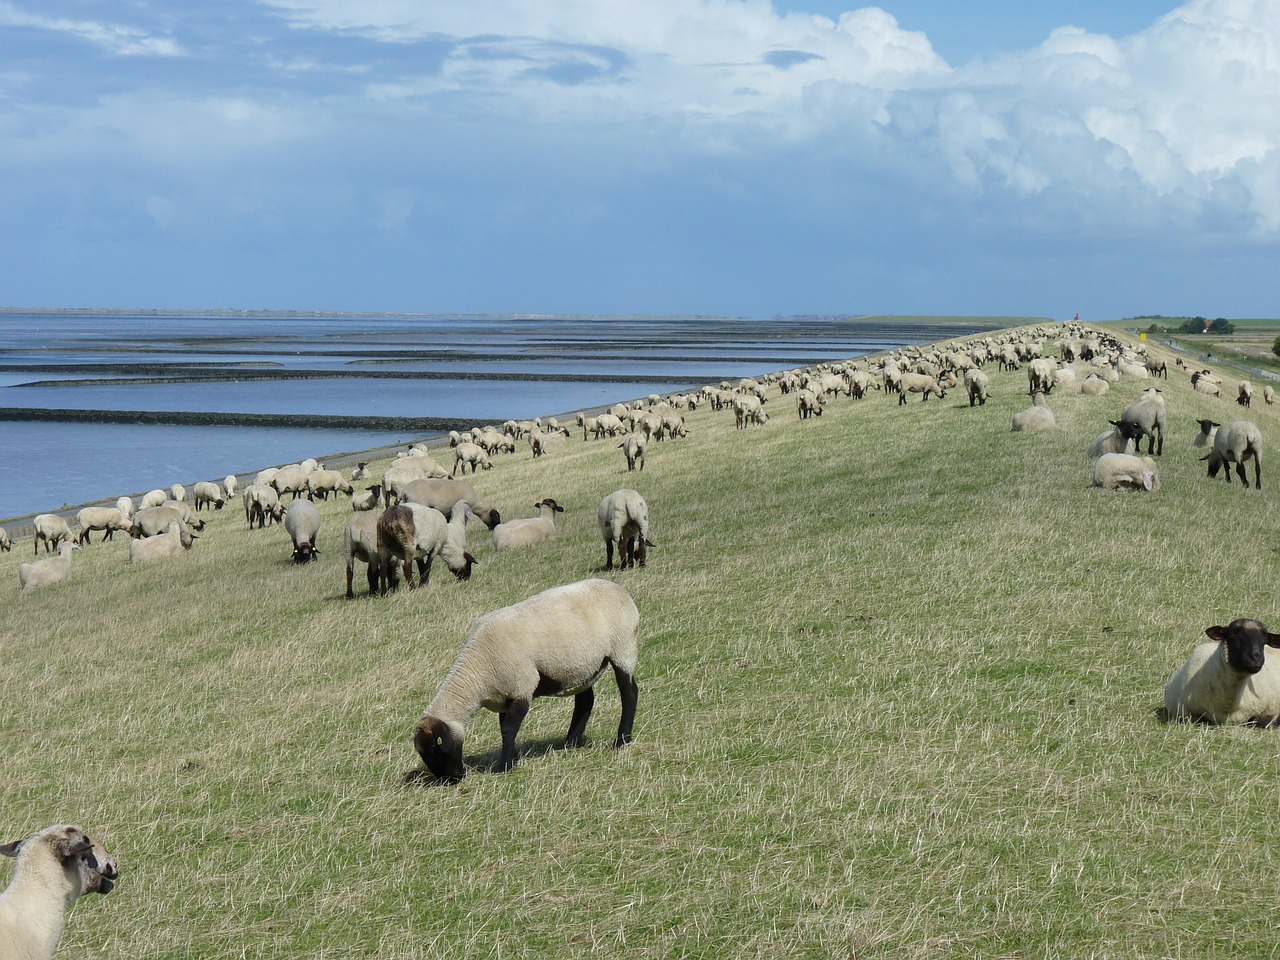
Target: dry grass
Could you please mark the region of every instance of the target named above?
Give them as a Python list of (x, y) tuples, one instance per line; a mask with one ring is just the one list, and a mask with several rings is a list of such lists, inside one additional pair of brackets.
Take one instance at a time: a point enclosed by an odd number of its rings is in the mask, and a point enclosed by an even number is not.
[[(497, 554), (475, 530), (476, 576), (462, 585), (438, 569), (429, 588), (384, 599), (342, 599), (341, 504), (325, 506), (321, 562), (295, 569), (283, 530), (245, 531), (242, 514), (224, 510), (189, 556), (168, 567), (129, 568), (122, 542), (82, 550), (69, 584), (18, 597), (15, 554), (0, 557), (0, 578), (12, 585), (0, 643), (0, 801), (7, 835), (63, 820), (80, 822), (121, 857), (119, 890), (76, 907), (61, 954), (97, 957), (1100, 957), (1273, 957), (1277, 886), (1270, 856), (1280, 762), (1274, 732), (1169, 726), (1156, 719), (1164, 681), (1209, 625), (1245, 615), (1271, 620), (1278, 553), (1265, 536), (1276, 519), (1271, 479), (1260, 493), (1208, 481), (1190, 443), (1194, 417), (1234, 418), (1239, 408), (1193, 395), (1177, 374), (1166, 386), (1172, 420), (1157, 495), (1110, 494), (1089, 488), (1085, 446), (1143, 385), (1122, 381), (1108, 397), (1053, 396), (1059, 430), (1038, 436), (1009, 433), (1009, 416), (1027, 405), (1024, 373), (992, 373), (993, 400), (970, 410), (961, 393), (900, 409), (884, 396), (834, 402), (823, 418), (799, 423), (786, 399), (773, 399), (768, 426), (735, 432), (730, 414), (698, 410), (690, 439), (651, 446), (645, 472), (629, 475), (615, 443), (572, 441), (543, 461), (508, 457), (475, 482), (506, 517), (527, 516), (549, 494), (566, 507), (557, 540), (523, 553)], [(465, 750), (473, 774), (458, 788), (421, 778), (409, 735), (477, 615), (552, 585), (597, 575), (604, 558), (593, 515), (601, 496), (634, 485), (652, 504), (654, 549), (647, 570), (610, 574), (634, 593), (643, 618), (637, 741), (622, 753), (606, 749), (617, 721), (617, 693), (603, 681), (586, 751), (560, 751), (570, 705), (540, 700), (522, 730), (523, 761), (511, 775), (489, 774), (500, 743), (494, 718), (478, 715)], [(1266, 437), (1278, 434), (1271, 408), (1251, 411)]]

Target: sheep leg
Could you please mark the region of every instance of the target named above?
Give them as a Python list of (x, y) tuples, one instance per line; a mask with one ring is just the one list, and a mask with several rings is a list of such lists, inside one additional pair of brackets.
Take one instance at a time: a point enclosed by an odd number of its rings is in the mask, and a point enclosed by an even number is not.
[(1260, 458), (1256, 453), (1254, 457), (1255, 469), (1255, 489), (1261, 489), (1260, 470)]
[(609, 539), (605, 539), (606, 553), (606, 563), (605, 570), (613, 570), (614, 546), (614, 542)]
[(354, 558), (349, 558), (346, 565), (346, 598), (351, 600), (354, 596), (353, 589), (353, 578)]
[(565, 743), (566, 749), (582, 747), (586, 727), (594, 705), (594, 689), (589, 687), (576, 695), (574, 708)]
[[(367, 564), (366, 570), (370, 596), (377, 594), (380, 589), (379, 564), (371, 561)], [(348, 588), (350, 592), (350, 582)]]
[(638, 700), (638, 685), (633, 676), (616, 664), (612, 664), (619, 690), (622, 706), (621, 716), (617, 735), (614, 746), (619, 749), (632, 741), (632, 732)]
[(515, 746), (516, 737), (522, 723), (530, 708), (529, 700), (509, 700), (505, 710), (500, 712), (499, 719), (502, 741), (502, 748), (500, 760), (500, 772), (509, 772), (517, 762), (518, 757)]

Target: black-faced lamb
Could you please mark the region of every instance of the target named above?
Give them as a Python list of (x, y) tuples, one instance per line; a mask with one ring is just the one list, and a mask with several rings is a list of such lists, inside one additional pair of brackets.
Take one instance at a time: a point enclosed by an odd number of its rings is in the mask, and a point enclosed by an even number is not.
[(61, 824), (45, 828), (28, 838), (0, 845), (0, 855), (17, 858), (11, 882), (0, 895), (0, 956), (6, 960), (50, 960), (64, 932), (67, 909), (80, 897), (88, 893), (110, 894), (119, 875), (116, 859), (77, 826)]
[(1273, 725), (1280, 717), (1280, 655), (1268, 655), (1267, 647), (1280, 647), (1280, 634), (1271, 633), (1257, 620), (1240, 617), (1226, 626), (1209, 626), (1205, 632), (1212, 642), (1198, 645), (1183, 664), (1176, 669), (1165, 687), (1165, 710), (1168, 719), (1216, 724), (1250, 724)]
[(1135, 449), (1135, 445), (1141, 434), (1135, 424), (1123, 420), (1109, 421), (1112, 426), (1097, 437), (1091, 442), (1087, 450), (1087, 455), (1090, 459), (1094, 459), (1106, 453), (1132, 453)]
[(1144, 391), (1140, 399), (1124, 408), (1120, 419), (1136, 425), (1141, 433), (1134, 446), (1139, 446), (1142, 435), (1148, 438), (1148, 454), (1162, 455), (1164, 433), (1166, 429), (1167, 415), (1164, 397), (1160, 390), (1153, 387)]
[(512, 520), (498, 525), (491, 531), (495, 548), (499, 550), (509, 550), (531, 545), (553, 538), (556, 533), (554, 521), (555, 514), (564, 512), (562, 507), (552, 498), (545, 498), (533, 507), (539, 511), (538, 517)]
[(631, 742), (638, 698), (637, 669), (639, 611), (625, 589), (608, 580), (594, 579), (551, 588), (521, 602), (483, 615), (470, 629), (465, 645), (415, 729), (414, 746), (430, 772), (455, 783), (466, 775), (462, 749), (470, 720), (481, 707), (498, 713), (502, 738), (500, 770), (506, 773), (517, 763), (516, 736), (534, 699), (544, 696), (573, 696), (576, 700), (565, 743), (566, 748), (581, 747), (594, 703), (594, 685), (606, 669), (612, 668), (621, 698), (621, 717), (613, 745), (618, 749)]
[(448, 521), (438, 510), (415, 503), (404, 503), (388, 509), (379, 516), (376, 526), (380, 570), (381, 592), (385, 594), (394, 584), (392, 562), (399, 561), (403, 569), (405, 580), (410, 588), (414, 588), (412, 563), (417, 560), (419, 585), (425, 586), (429, 581), (431, 566), (436, 555), (440, 556), (458, 580), (469, 580), (476, 559), (466, 550), (465, 520), (474, 515), (466, 501), (459, 500), (454, 506)]
[(1255, 489), (1261, 489), (1260, 468), (1262, 440), (1260, 429), (1253, 422), (1241, 420), (1221, 426), (1209, 420), (1204, 420), (1200, 422), (1202, 436), (1216, 428), (1211, 452), (1201, 460), (1208, 460), (1208, 476), (1213, 479), (1219, 470), (1225, 466), (1224, 479), (1231, 483), (1231, 465), (1235, 464), (1237, 474), (1243, 486), (1247, 489), (1248, 485), (1245, 464), (1247, 460), (1254, 459)]
[(1139, 489), (1151, 492), (1159, 490), (1160, 485), (1157, 465), (1151, 457), (1141, 457), (1120, 453), (1104, 453), (1096, 460), (1091, 485), (1111, 490), (1134, 490)]
[(292, 561), (296, 563), (306, 563), (318, 558), (320, 552), (316, 541), (321, 524), (321, 517), (313, 502), (305, 499), (294, 499), (287, 510), (284, 521), (285, 528), (291, 538), (293, 545)]
[(80, 548), (76, 541), (66, 538), (59, 547), (57, 556), (20, 564), (18, 571), (21, 589), (24, 592), (64, 582), (71, 577), (71, 552)]
[(649, 537), (649, 512), (647, 503), (641, 494), (632, 489), (624, 488), (611, 493), (602, 500), (597, 510), (597, 518), (606, 549), (606, 570), (613, 569), (614, 545), (618, 544), (619, 564), (621, 569), (646, 565), (648, 547), (658, 546)]
[(180, 520), (172, 519), (161, 533), (132, 540), (130, 544), (129, 562), (135, 564), (146, 563), (181, 555), (184, 550), (189, 550), (196, 538)]

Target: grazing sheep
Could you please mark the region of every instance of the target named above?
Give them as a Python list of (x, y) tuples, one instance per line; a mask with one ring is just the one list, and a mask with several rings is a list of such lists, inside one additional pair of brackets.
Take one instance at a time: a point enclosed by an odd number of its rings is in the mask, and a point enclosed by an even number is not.
[(0, 527), (0, 552), (10, 552), (12, 548), (12, 538), (3, 527)]
[(1016, 432), (1031, 432), (1049, 430), (1055, 428), (1056, 420), (1052, 409), (1047, 406), (1044, 392), (1036, 392), (1033, 397), (1033, 406), (1025, 410), (1015, 413), (1012, 418), (1011, 431)]
[(499, 769), (506, 773), (517, 763), (516, 736), (533, 700), (542, 696), (574, 696), (575, 703), (564, 747), (581, 747), (594, 703), (594, 684), (611, 666), (620, 692), (621, 716), (613, 747), (620, 748), (631, 742), (638, 697), (637, 669), (639, 612), (625, 589), (608, 580), (592, 579), (548, 589), (519, 603), (487, 613), (473, 624), (460, 654), (415, 729), (414, 745), (430, 773), (455, 783), (464, 778), (463, 745), (470, 720), (481, 707), (498, 713), (502, 738)]
[(132, 525), (131, 519), (124, 516), (117, 507), (86, 507), (77, 512), (77, 523), (81, 530), (78, 540), (82, 545), (91, 542), (90, 535), (93, 530), (103, 530), (103, 541), (112, 539), (115, 531), (129, 532)]
[(321, 524), (321, 518), (318, 510), (310, 500), (295, 499), (291, 503), (285, 516), (284, 525), (291, 538), (293, 545), (292, 561), (296, 563), (310, 562), (320, 556), (316, 540)]
[(985, 405), (988, 398), (989, 378), (983, 371), (975, 367), (967, 369), (964, 376), (964, 381), (971, 408), (976, 402), (980, 405)]
[(1111, 490), (1126, 489), (1141, 489), (1151, 492), (1158, 491), (1160, 486), (1156, 462), (1150, 457), (1139, 457), (1121, 453), (1104, 453), (1096, 461), (1091, 485)]
[(71, 574), (71, 552), (80, 549), (79, 544), (68, 537), (61, 543), (57, 556), (20, 564), (18, 572), (22, 592), (67, 581)]
[(1134, 451), (1136, 442), (1140, 435), (1135, 425), (1124, 420), (1110, 421), (1112, 428), (1102, 433), (1091, 442), (1087, 450), (1087, 456), (1091, 459), (1095, 459), (1105, 453), (1130, 453)]
[(216, 510), (222, 510), (224, 503), (224, 499), (222, 489), (216, 482), (202, 481), (195, 484), (192, 491), (192, 500), (195, 511), (199, 511), (202, 507), (212, 504)]
[(195, 519), (188, 504), (169, 501), (165, 505), (138, 511), (133, 518), (130, 532), (135, 539), (161, 534), (172, 520), (177, 520), (183, 524), (197, 530), (203, 530), (205, 525), (203, 520)]
[(186, 491), (183, 485), (175, 482), (170, 489), (170, 499), (180, 502), (186, 501)]
[(383, 501), (381, 484), (373, 484), (366, 490), (358, 493), (353, 491), (351, 495), (352, 511), (371, 511), (382, 505)]
[(140, 501), (139, 508), (144, 509), (150, 507), (158, 506), (164, 503), (170, 497), (166, 491), (159, 489), (154, 489), (144, 494)]
[(620, 569), (625, 569), (638, 565), (644, 568), (647, 558), (647, 548), (658, 546), (648, 538), (649, 517), (647, 503), (636, 490), (624, 488), (611, 493), (602, 500), (597, 510), (597, 518), (606, 549), (606, 571), (613, 568), (614, 544), (618, 544)]
[(501, 513), (483, 501), (471, 483), (467, 480), (444, 478), (414, 480), (405, 490), (402, 502), (419, 504), (437, 509), (442, 515), (451, 516), (454, 505), (460, 500), (466, 501), (471, 507), (472, 512), (492, 531), (501, 521)]
[(1202, 722), (1212, 724), (1255, 724), (1270, 726), (1280, 719), (1280, 657), (1267, 655), (1266, 647), (1280, 647), (1280, 634), (1269, 633), (1263, 624), (1254, 619), (1240, 618), (1225, 626), (1209, 626), (1204, 632), (1214, 642), (1197, 645), (1186, 661), (1172, 674), (1165, 688), (1165, 715), (1169, 720)]
[(1142, 435), (1148, 438), (1148, 454), (1162, 455), (1164, 433), (1166, 429), (1167, 415), (1164, 397), (1159, 389), (1152, 387), (1144, 391), (1139, 400), (1125, 407), (1120, 418), (1138, 426), (1141, 434), (1135, 442), (1135, 447), (1139, 447)]
[(631, 433), (618, 447), (623, 450), (627, 463), (629, 472), (637, 470), (637, 463), (639, 464), (638, 469), (643, 472), (647, 445), (647, 440), (643, 435)]
[(238, 488), (238, 481), (236, 475), (229, 475), (224, 478), (223, 485), (225, 492), (225, 499), (230, 499), (236, 495)]
[(1207, 435), (1216, 430), (1213, 434), (1213, 446), (1211, 452), (1201, 460), (1208, 460), (1208, 476), (1212, 479), (1225, 464), (1224, 479), (1231, 483), (1231, 464), (1235, 463), (1237, 473), (1242, 485), (1247, 489), (1248, 485), (1245, 466), (1246, 460), (1253, 459), (1255, 470), (1255, 489), (1261, 489), (1260, 466), (1262, 439), (1260, 431), (1254, 422), (1244, 420), (1231, 422), (1224, 427), (1209, 420), (1199, 421), (1202, 435)]
[(145, 563), (180, 555), (185, 550), (189, 550), (196, 538), (180, 520), (172, 519), (161, 533), (130, 541), (129, 563)]
[(603, 436), (613, 437), (623, 432), (623, 422), (620, 416), (613, 413), (604, 413), (596, 416), (596, 427), (593, 433), (594, 439), (599, 439)]
[(1238, 385), (1237, 403), (1242, 406), (1250, 408), (1254, 392), (1252, 384), (1248, 381), (1241, 381)]
[(823, 411), (823, 399), (812, 390), (806, 388), (797, 391), (797, 412), (800, 420), (808, 419), (814, 416), (822, 417)]
[(324, 469), (318, 469), (308, 474), (306, 481), (308, 498), (314, 500), (317, 496), (322, 500), (326, 500), (331, 493), (352, 494), (354, 487), (342, 475), (340, 471)]
[(1275, 398), (1275, 389), (1270, 385), (1264, 385), (1263, 390), (1263, 399), (1267, 405), (1273, 405)]
[(307, 492), (307, 477), (310, 471), (299, 465), (289, 465), (279, 469), (268, 483), (275, 489), (282, 500), (286, 493), (291, 494), (294, 500)]
[[(363, 480), (368, 480), (372, 478), (372, 474), (367, 461), (360, 461), (352, 474), (352, 481)], [(451, 431), (451, 438), (457, 437), (456, 431)], [(451, 446), (457, 444), (451, 441)]]
[(412, 562), (417, 559), (419, 584), (425, 586), (428, 582), (432, 563), (436, 555), (440, 556), (459, 581), (470, 578), (475, 559), (466, 549), (465, 521), (474, 515), (466, 501), (460, 500), (455, 503), (448, 521), (438, 510), (415, 503), (404, 503), (388, 509), (378, 517), (376, 528), (382, 594), (395, 585), (392, 573), (392, 561), (399, 561), (403, 569), (406, 582), (410, 588), (414, 588)]
[(115, 506), (126, 519), (131, 519), (135, 511), (135, 507), (131, 498), (126, 496), (120, 496), (115, 503)]
[(284, 516), (284, 509), (274, 488), (264, 483), (254, 483), (244, 489), (242, 497), (247, 523), (251, 531), (256, 520), (259, 530), (271, 522), (280, 523)]
[(42, 541), (46, 545), (46, 553), (52, 553), (61, 541), (72, 539), (71, 530), (65, 518), (55, 514), (40, 514), (35, 517), (33, 523), (34, 530), (33, 547), (33, 554), (38, 553), (38, 546)]
[[(352, 515), (344, 531), (344, 556), (346, 564), (346, 598), (354, 598), (353, 585), (354, 564), (358, 560), (365, 563), (370, 596), (381, 593), (381, 573), (377, 542), (377, 529), (378, 515), (370, 512), (363, 512)], [(399, 579), (400, 561), (393, 560), (390, 573), (393, 584)]]
[(1159, 377), (1168, 378), (1168, 367), (1167, 360), (1149, 357), (1144, 361), (1144, 365), (1149, 374), (1154, 377)]
[(1036, 358), (1029, 363), (1028, 370), (1029, 392), (1033, 395), (1038, 392), (1047, 394), (1051, 391), (1053, 384), (1053, 372), (1056, 368), (1056, 363), (1052, 359), (1044, 358)]
[(50, 960), (65, 929), (66, 912), (78, 898), (88, 893), (109, 894), (119, 876), (115, 858), (77, 826), (61, 824), (45, 828), (27, 839), (0, 845), (0, 855), (17, 858), (11, 882), (0, 895), (0, 956), (7, 960)]
[(898, 384), (899, 405), (907, 404), (907, 393), (920, 393), (922, 397), (922, 402), (926, 402), (930, 395), (935, 395), (942, 399), (946, 397), (946, 392), (935, 377), (924, 374), (908, 372), (901, 374)]
[(409, 484), (420, 479), (443, 478), (448, 477), (448, 472), (433, 458), (428, 455), (416, 455), (397, 460), (384, 472), (382, 483), (384, 494), (389, 503), (393, 498), (403, 501), (403, 493)]
[(176, 511), (183, 521), (194, 529), (203, 530), (206, 525), (204, 520), (198, 516), (190, 502), (167, 500), (162, 506)]
[(449, 477), (455, 476), (460, 464), (465, 477), (467, 465), (471, 466), (473, 475), (481, 468), (488, 470), (492, 468), (492, 464), (484, 450), (479, 445), (465, 441), (455, 449), (455, 463)]
[(751, 422), (763, 426), (768, 422), (769, 416), (763, 409), (761, 399), (753, 395), (741, 395), (735, 397), (732, 402), (732, 406), (735, 416), (735, 424), (737, 429), (746, 429)]
[(533, 506), (540, 512), (538, 517), (513, 520), (498, 525), (491, 532), (495, 548), (499, 550), (509, 550), (531, 545), (550, 539), (556, 535), (554, 520), (555, 514), (565, 512), (553, 498), (546, 498)]

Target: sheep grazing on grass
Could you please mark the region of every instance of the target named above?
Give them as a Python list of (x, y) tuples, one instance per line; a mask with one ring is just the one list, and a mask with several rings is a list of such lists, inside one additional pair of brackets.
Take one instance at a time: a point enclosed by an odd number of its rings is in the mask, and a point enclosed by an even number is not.
[(658, 546), (648, 538), (649, 526), (649, 511), (646, 501), (636, 490), (624, 488), (611, 493), (602, 500), (597, 510), (597, 518), (606, 549), (606, 570), (613, 569), (614, 545), (618, 544), (619, 568), (626, 569), (637, 565), (645, 567), (647, 559), (647, 548)]
[(164, 531), (171, 520), (177, 520), (184, 525), (196, 530), (203, 530), (205, 526), (204, 521), (194, 516), (188, 504), (170, 501), (166, 505), (138, 511), (132, 520), (131, 533), (134, 538), (154, 536)]
[(799, 419), (803, 420), (816, 416), (821, 417), (823, 413), (823, 398), (808, 388), (797, 391), (797, 411)]
[(285, 515), (284, 526), (291, 538), (293, 545), (292, 561), (296, 563), (307, 563), (319, 557), (319, 551), (316, 541), (321, 524), (321, 518), (318, 510), (310, 500), (296, 499), (290, 505)]
[(325, 501), (331, 493), (352, 494), (354, 489), (351, 483), (344, 478), (340, 471), (324, 469), (319, 469), (307, 474), (307, 494), (309, 499), (313, 500), (318, 498)]
[(471, 467), (473, 475), (481, 468), (488, 470), (492, 468), (492, 464), (484, 450), (476, 443), (464, 442), (455, 449), (455, 461), (450, 476), (454, 476), (460, 465), (465, 476), (467, 466)]
[(170, 486), (170, 499), (180, 502), (184, 502), (186, 498), (186, 492), (185, 488), (182, 484), (176, 483)]
[(0, 845), (0, 855), (16, 858), (17, 862), (10, 883), (0, 895), (0, 956), (6, 960), (50, 960), (64, 932), (66, 912), (79, 897), (89, 893), (110, 894), (118, 877), (117, 861), (102, 846), (89, 838), (81, 828), (71, 825), (55, 825), (44, 829), (26, 839)]
[(244, 489), (242, 496), (246, 519), (250, 530), (254, 529), (255, 521), (260, 530), (271, 522), (278, 523), (282, 521), (284, 516), (284, 508), (275, 489), (267, 484), (254, 483)]
[(922, 402), (926, 402), (931, 394), (941, 399), (945, 398), (946, 394), (945, 390), (938, 380), (929, 375), (908, 372), (902, 374), (898, 382), (898, 402), (901, 406), (908, 402), (907, 393), (920, 393), (922, 397)]
[(1240, 618), (1225, 626), (1209, 626), (1204, 633), (1214, 642), (1198, 645), (1187, 659), (1172, 675), (1165, 688), (1165, 710), (1168, 719), (1216, 724), (1254, 724), (1270, 726), (1280, 719), (1280, 656), (1268, 655), (1267, 647), (1280, 647), (1280, 634), (1269, 633), (1258, 620)]
[(12, 539), (10, 535), (3, 527), (0, 527), (0, 552), (10, 552), (12, 548)]
[(117, 507), (86, 507), (77, 512), (77, 523), (81, 530), (78, 540), (82, 545), (90, 543), (90, 533), (96, 530), (103, 531), (102, 541), (114, 540), (114, 532), (119, 531), (128, 533), (132, 525), (131, 518), (124, 516)]
[(131, 497), (123, 496), (117, 499), (115, 506), (126, 519), (131, 519), (135, 511), (135, 507)]
[(1028, 432), (1043, 431), (1053, 429), (1056, 424), (1055, 416), (1051, 408), (1047, 406), (1044, 392), (1036, 392), (1033, 397), (1033, 406), (1025, 410), (1015, 413), (1012, 418), (1011, 427), (1012, 432)]
[(462, 479), (432, 478), (416, 480), (407, 486), (401, 499), (406, 503), (415, 503), (433, 508), (446, 516), (451, 516), (453, 508), (459, 500), (466, 501), (474, 514), (491, 531), (501, 522), (501, 513), (483, 501), (471, 482)]
[(1112, 428), (1102, 433), (1091, 442), (1087, 450), (1087, 455), (1090, 459), (1094, 459), (1106, 453), (1132, 453), (1141, 434), (1135, 425), (1124, 420), (1110, 421)]
[(752, 422), (762, 426), (768, 423), (769, 415), (763, 409), (763, 400), (753, 395), (741, 395), (735, 397), (732, 402), (732, 407), (735, 417), (735, 425), (737, 429), (746, 429)]
[(546, 498), (533, 506), (539, 511), (538, 517), (519, 519), (500, 524), (491, 531), (495, 548), (499, 550), (509, 550), (531, 545), (553, 538), (556, 533), (554, 521), (555, 514), (564, 512), (562, 507), (552, 498)]
[[(346, 579), (346, 596), (349, 600), (354, 597), (353, 585), (354, 567), (356, 560), (365, 563), (370, 596), (381, 592), (381, 581), (380, 564), (377, 546), (377, 527), (378, 515), (370, 512), (355, 513), (348, 522), (344, 532), (344, 551)], [(393, 582), (399, 578), (399, 561), (393, 561), (391, 575)]]
[(291, 494), (293, 501), (307, 492), (307, 477), (310, 471), (302, 466), (294, 464), (280, 468), (268, 483), (275, 489), (282, 501), (286, 493)]
[(67, 581), (71, 574), (71, 552), (80, 548), (77, 542), (68, 538), (61, 543), (57, 556), (20, 564), (18, 571), (21, 589), (24, 592)]
[(217, 483), (209, 481), (199, 481), (192, 488), (192, 502), (195, 510), (199, 511), (205, 506), (211, 505), (217, 510), (221, 510), (225, 503), (222, 489)]
[(393, 561), (400, 561), (408, 587), (414, 588), (412, 563), (417, 560), (419, 585), (426, 586), (435, 556), (440, 556), (458, 580), (469, 580), (476, 559), (466, 550), (465, 521), (474, 515), (466, 501), (455, 503), (448, 521), (438, 510), (415, 503), (405, 503), (389, 509), (379, 516), (376, 526), (381, 588), (383, 594), (395, 586), (392, 567)]
[(1139, 448), (1142, 435), (1148, 438), (1148, 454), (1162, 455), (1163, 438), (1167, 423), (1167, 413), (1164, 397), (1159, 389), (1152, 387), (1144, 391), (1140, 399), (1124, 408), (1121, 419), (1137, 426), (1140, 434), (1134, 446)]
[(647, 447), (647, 439), (642, 435), (633, 433), (629, 435), (618, 447), (623, 450), (627, 463), (629, 472), (637, 470), (643, 471)]
[(1235, 464), (1237, 473), (1242, 485), (1247, 489), (1248, 485), (1245, 464), (1248, 459), (1254, 460), (1255, 489), (1261, 489), (1260, 468), (1262, 440), (1260, 429), (1253, 422), (1241, 420), (1221, 426), (1209, 420), (1199, 421), (1202, 435), (1207, 435), (1216, 428), (1213, 437), (1213, 446), (1211, 452), (1201, 460), (1208, 460), (1208, 476), (1212, 479), (1225, 464), (1224, 479), (1231, 483), (1231, 465)]
[(65, 518), (55, 514), (40, 514), (35, 517), (33, 523), (34, 532), (33, 543), (33, 555), (38, 552), (39, 543), (44, 542), (46, 549), (46, 553), (52, 553), (62, 541), (72, 539), (71, 530)]
[(1242, 406), (1246, 407), (1250, 407), (1255, 389), (1249, 381), (1241, 381), (1238, 385), (1237, 403)]
[(1263, 399), (1267, 405), (1273, 405), (1275, 400), (1275, 389), (1270, 385), (1265, 385), (1263, 388)]
[(613, 745), (618, 749), (631, 742), (638, 698), (637, 669), (639, 611), (625, 589), (608, 580), (594, 579), (551, 588), (516, 604), (487, 613), (472, 626), (463, 649), (415, 729), (414, 745), (430, 773), (455, 783), (464, 778), (463, 745), (470, 720), (481, 707), (498, 713), (502, 739), (499, 769), (506, 773), (517, 763), (516, 737), (534, 699), (544, 696), (574, 696), (574, 707), (564, 747), (581, 747), (594, 703), (594, 685), (607, 668), (612, 668), (621, 698), (621, 717)]
[(159, 506), (169, 499), (169, 494), (165, 491), (161, 489), (154, 489), (144, 494), (140, 501), (139, 508), (142, 509), (155, 506)]
[(180, 520), (172, 519), (161, 533), (131, 541), (129, 562), (135, 564), (151, 562), (181, 555), (184, 550), (189, 550), (196, 538)]
[(224, 478), (223, 485), (225, 492), (225, 498), (228, 499), (236, 495), (238, 488), (238, 478), (234, 475), (229, 475)]
[(1151, 457), (1141, 457), (1120, 453), (1104, 453), (1096, 460), (1091, 485), (1110, 490), (1124, 489), (1129, 490), (1139, 489), (1151, 492), (1159, 490), (1160, 485), (1157, 465)]
[(988, 398), (989, 378), (984, 372), (974, 366), (965, 371), (964, 382), (971, 408), (976, 403), (984, 406)]

